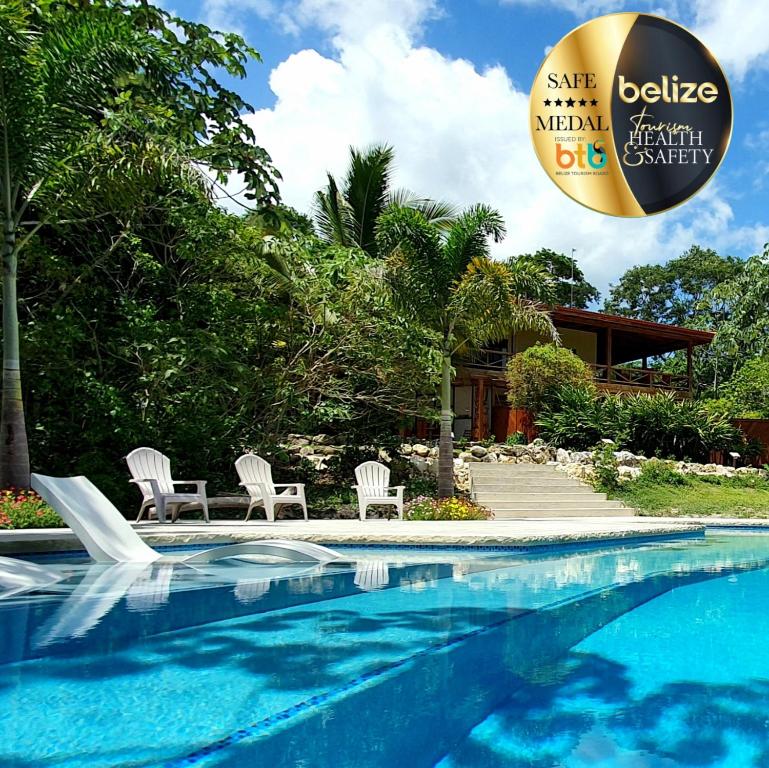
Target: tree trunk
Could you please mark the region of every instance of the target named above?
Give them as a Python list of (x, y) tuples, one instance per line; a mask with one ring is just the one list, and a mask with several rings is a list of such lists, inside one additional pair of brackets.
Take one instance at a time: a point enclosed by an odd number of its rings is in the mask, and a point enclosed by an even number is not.
[(17, 257), (14, 222), (10, 217), (5, 221), (2, 251), (3, 279), (3, 348), (2, 403), (0, 414), (0, 489), (12, 486), (28, 489), (30, 482), (30, 466), (22, 396), (19, 355), (19, 331), (17, 301)]
[(453, 416), (451, 408), (451, 353), (444, 353), (442, 363), (441, 398), (441, 410), (439, 448), (438, 497), (451, 497), (454, 493), (453, 470), (453, 451), (452, 426)]

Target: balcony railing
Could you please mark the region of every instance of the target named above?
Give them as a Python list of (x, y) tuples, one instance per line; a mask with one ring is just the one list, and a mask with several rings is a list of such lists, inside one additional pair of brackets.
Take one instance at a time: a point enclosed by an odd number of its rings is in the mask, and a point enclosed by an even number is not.
[(690, 382), (687, 374), (669, 373), (651, 369), (620, 367), (609, 367), (605, 365), (591, 365), (595, 379), (599, 383), (610, 384), (631, 387), (680, 391), (690, 391)]
[[(687, 392), (690, 388), (690, 382), (687, 374), (670, 373), (657, 370), (603, 365), (597, 364), (589, 364), (593, 371), (596, 382), (602, 384), (639, 388)], [(462, 362), (466, 367), (483, 370), (503, 372), (512, 354), (502, 350), (480, 349), (475, 349), (470, 351), (463, 357)]]
[(473, 349), (464, 356), (462, 362), (468, 367), (487, 370), (498, 371), (505, 371), (508, 362), (512, 355), (506, 351), (501, 350), (479, 349)]

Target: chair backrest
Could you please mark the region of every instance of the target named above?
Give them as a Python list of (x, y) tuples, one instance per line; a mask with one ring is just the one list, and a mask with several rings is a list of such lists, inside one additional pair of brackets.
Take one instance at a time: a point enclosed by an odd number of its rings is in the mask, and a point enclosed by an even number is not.
[(383, 490), (389, 486), (390, 470), (387, 466), (378, 462), (369, 461), (361, 464), (355, 469), (355, 475), (358, 486), (362, 487), (363, 492), (368, 495), (382, 495)]
[[(174, 488), (172, 480), (170, 460), (167, 456), (154, 449), (147, 447), (141, 447), (131, 451), (125, 458), (133, 479), (138, 480), (146, 478), (157, 479), (161, 493), (174, 493)], [(145, 499), (153, 497), (152, 487), (147, 481), (137, 483)]]
[(245, 454), (235, 461), (236, 470), (242, 482), (252, 496), (262, 496), (258, 483), (266, 486), (270, 495), (275, 495), (275, 489), (272, 478), (271, 467), (267, 461), (260, 457), (254, 454)]
[(93, 559), (99, 562), (152, 562), (160, 558), (160, 554), (148, 546), (117, 509), (101, 492), (98, 488), (84, 476), (61, 478), (32, 474), (32, 487), (62, 518), (79, 539)]

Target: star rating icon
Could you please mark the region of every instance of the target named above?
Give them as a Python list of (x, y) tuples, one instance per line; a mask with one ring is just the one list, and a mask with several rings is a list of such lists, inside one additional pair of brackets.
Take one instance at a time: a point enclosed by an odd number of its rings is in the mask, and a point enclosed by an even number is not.
[(575, 102), (573, 98), (570, 98), (565, 101), (567, 107), (574, 107)]
[(544, 102), (544, 106), (551, 106), (551, 102), (552, 103), (550, 99), (545, 99)]
[(596, 106), (598, 105), (598, 102), (595, 98), (590, 101), (591, 106), (595, 107)]
[(587, 105), (587, 101), (583, 98), (580, 98), (578, 104), (579, 102), (579, 106), (584, 107)]
[(563, 103), (561, 99), (556, 99), (554, 103), (555, 103), (555, 106), (560, 107), (562, 104)]

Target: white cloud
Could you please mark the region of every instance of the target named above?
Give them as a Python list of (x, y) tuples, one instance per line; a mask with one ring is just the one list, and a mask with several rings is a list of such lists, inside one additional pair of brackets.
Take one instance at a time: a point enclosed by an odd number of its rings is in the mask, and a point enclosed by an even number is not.
[[(432, 49), (415, 45), (414, 38), (423, 18), (391, 3), (393, 14), (360, 34), (350, 32), (349, 20), (326, 26), (334, 38), (338, 56), (330, 59), (313, 50), (298, 51), (274, 69), (269, 82), (277, 98), (274, 108), (261, 110), (250, 119), (260, 143), (267, 147), (284, 178), (282, 189), (285, 200), (301, 210), (309, 209), (314, 191), (324, 185), (326, 169), (338, 175), (344, 171), (349, 145), (363, 146), (378, 141), (394, 145), (398, 164), (396, 183), (420, 193), (466, 205), (483, 201), (498, 207), (507, 221), (508, 237), (496, 252), (501, 256), (548, 246), (568, 253), (573, 247), (588, 276), (603, 287), (631, 265), (674, 257), (696, 242), (727, 251), (756, 251), (769, 236), (768, 227), (734, 228), (732, 209), (713, 184), (687, 205), (659, 216), (634, 220), (610, 218), (590, 211), (566, 198), (548, 179), (535, 158), (528, 130), (528, 94), (516, 89), (501, 66), (479, 71), (470, 62), (449, 58)], [(314, 0), (314, 13), (322, 14), (322, 0)], [(338, 9), (342, 0), (329, 0), (328, 6)], [(423, 14), (431, 11), (428, 3), (422, 3)]]
[(695, 0), (695, 19), (693, 31), (712, 51), (721, 64), (735, 81), (742, 81), (753, 67), (766, 68), (769, 64), (769, 35), (766, 30), (769, 25), (769, 4), (752, 0), (720, 0), (716, 2), (709, 0)]

